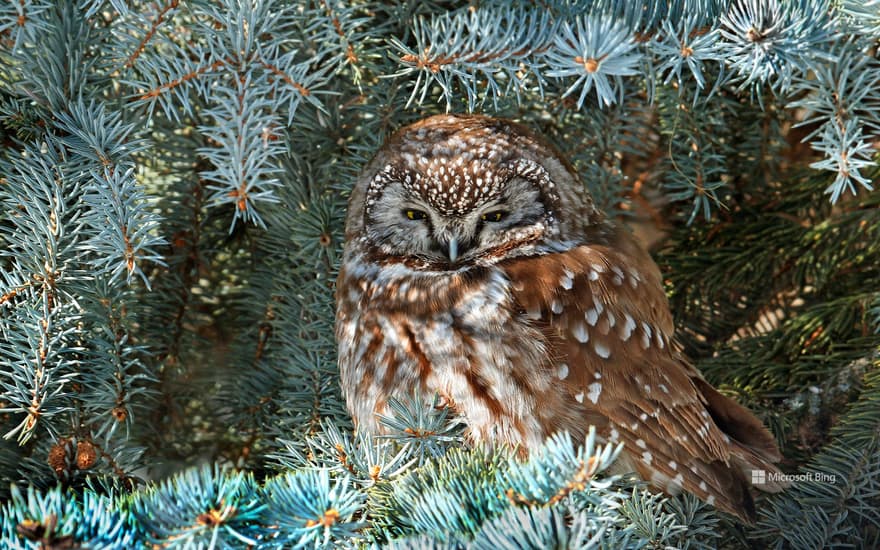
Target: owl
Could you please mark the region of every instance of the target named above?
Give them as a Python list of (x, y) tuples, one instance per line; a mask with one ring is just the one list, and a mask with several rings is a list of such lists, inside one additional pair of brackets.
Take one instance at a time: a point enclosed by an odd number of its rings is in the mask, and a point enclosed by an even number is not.
[[(773, 438), (753, 414), (712, 387), (687, 360), (675, 339), (673, 322), (657, 265), (627, 230), (614, 224), (596, 207), (571, 166), (549, 144), (518, 124), (488, 117), (440, 115), (407, 126), (391, 137), (368, 164), (352, 190), (346, 224), (346, 244), (336, 287), (336, 332), (342, 392), (359, 430), (381, 432), (376, 415), (388, 413), (388, 398), (438, 394), (467, 424), (467, 437), (476, 444), (517, 446), (527, 452), (561, 429), (581, 438), (594, 425), (601, 442), (624, 444), (616, 469), (636, 473), (655, 487), (672, 495), (685, 491), (747, 521), (756, 516), (750, 488), (751, 470), (776, 472), (780, 454)], [(761, 490), (780, 490), (767, 475)]]

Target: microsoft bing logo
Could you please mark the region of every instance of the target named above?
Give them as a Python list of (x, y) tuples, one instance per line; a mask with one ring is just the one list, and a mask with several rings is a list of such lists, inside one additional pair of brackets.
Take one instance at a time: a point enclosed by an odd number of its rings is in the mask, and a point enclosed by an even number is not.
[(811, 482), (836, 484), (836, 475), (823, 472), (816, 472), (812, 471), (798, 474), (787, 474), (776, 471), (756, 470), (751, 470), (751, 481), (753, 485), (763, 485), (769, 483)]

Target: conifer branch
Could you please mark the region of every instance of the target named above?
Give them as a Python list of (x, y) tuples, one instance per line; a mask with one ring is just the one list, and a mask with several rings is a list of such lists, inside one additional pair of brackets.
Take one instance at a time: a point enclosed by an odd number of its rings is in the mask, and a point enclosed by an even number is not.
[(133, 52), (129, 56), (124, 64), (124, 68), (131, 68), (144, 51), (148, 43), (153, 37), (164, 22), (167, 15), (173, 10), (177, 8), (179, 4), (179, 0), (169, 0), (156, 14), (152, 21), (149, 28)]

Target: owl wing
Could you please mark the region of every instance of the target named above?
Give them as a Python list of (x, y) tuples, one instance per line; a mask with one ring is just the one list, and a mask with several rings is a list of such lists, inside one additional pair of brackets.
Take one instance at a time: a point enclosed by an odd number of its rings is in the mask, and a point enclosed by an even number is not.
[[(683, 356), (673, 337), (674, 326), (656, 264), (628, 233), (620, 234), (611, 245), (581, 245), (564, 252), (529, 258), (510, 259), (501, 266), (511, 281), (512, 296), (523, 315), (542, 330), (549, 353), (547, 368), (555, 369), (574, 406), (583, 406), (589, 416), (598, 413), (609, 420), (604, 437), (624, 444), (627, 467), (666, 492), (676, 494), (683, 489), (724, 510), (749, 520), (754, 516), (754, 507), (743, 472), (753, 468), (778, 472), (772, 463), (781, 459), (775, 442), (759, 420), (743, 407), (713, 389)], [(764, 490), (779, 490), (777, 486), (767, 485)]]

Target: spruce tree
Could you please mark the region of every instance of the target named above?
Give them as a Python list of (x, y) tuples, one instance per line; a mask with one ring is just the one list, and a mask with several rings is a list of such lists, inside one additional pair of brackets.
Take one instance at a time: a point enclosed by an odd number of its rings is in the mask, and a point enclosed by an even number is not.
[[(880, 141), (880, 0), (634, 0), (460, 1), (212, 0), (11, 0), (0, 5), (0, 454), (0, 545), (4, 548), (371, 548), (772, 548), (880, 548), (880, 191), (876, 190)], [(406, 123), (440, 112), (476, 112), (519, 120), (549, 138), (572, 162), (601, 207), (643, 234), (662, 270), (681, 342), (709, 381), (756, 412), (772, 430), (785, 454), (784, 470), (797, 477), (786, 492), (759, 500), (758, 524), (744, 525), (689, 496), (673, 498), (650, 492), (640, 480), (605, 473), (619, 450), (559, 434), (526, 461), (503, 449), (489, 451), (464, 447), (459, 420), (424, 395), (393, 403), (387, 439), (355, 433), (339, 390), (335, 358), (333, 286), (340, 254), (347, 193), (362, 166), (386, 136)]]

